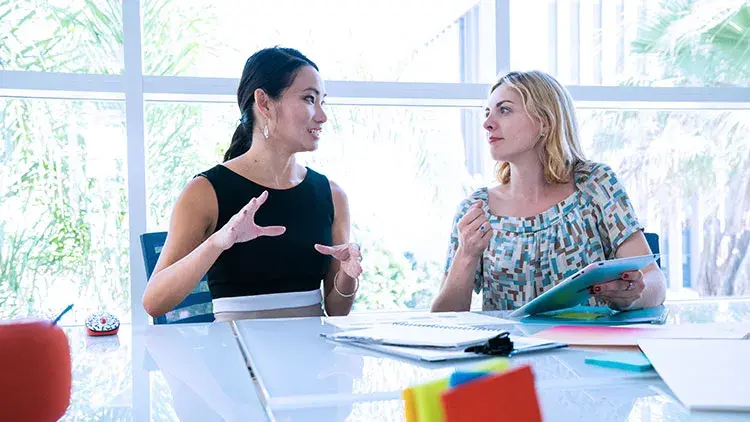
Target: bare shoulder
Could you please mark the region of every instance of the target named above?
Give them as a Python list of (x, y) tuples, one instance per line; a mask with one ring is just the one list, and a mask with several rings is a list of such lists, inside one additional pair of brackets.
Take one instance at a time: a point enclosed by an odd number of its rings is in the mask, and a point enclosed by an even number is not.
[(344, 190), (334, 181), (329, 179), (329, 183), (334, 203), (335, 204), (340, 204), (338, 203), (344, 204), (348, 203), (348, 198)]
[(211, 183), (205, 177), (199, 176), (194, 178), (188, 183), (178, 199), (173, 214), (173, 224), (186, 225), (197, 225), (205, 229), (206, 233), (212, 231), (218, 218), (218, 202), (215, 191)]

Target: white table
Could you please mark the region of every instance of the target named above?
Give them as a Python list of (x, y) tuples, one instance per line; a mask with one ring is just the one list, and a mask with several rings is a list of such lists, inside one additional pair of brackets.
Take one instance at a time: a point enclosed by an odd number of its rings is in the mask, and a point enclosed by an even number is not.
[(269, 417), (260, 401), (233, 332), (227, 323), (195, 324), (150, 326), (134, 331), (130, 325), (123, 325), (116, 336), (89, 337), (82, 326), (64, 327), (71, 347), (73, 382), (71, 404), (63, 420), (123, 420), (146, 421), (152, 420), (213, 421), (267, 421)]
[[(336, 327), (324, 323), (321, 318), (238, 321), (236, 327), (246, 354), (258, 378), (260, 393), (275, 419), (281, 421), (302, 420), (306, 421), (403, 420), (403, 406), (400, 401), (401, 391), (406, 387), (449, 375), (456, 367), (472, 363), (424, 364), (358, 348), (334, 344), (321, 338), (319, 333), (337, 331)], [(655, 372), (637, 373), (586, 365), (583, 360), (589, 355), (601, 353), (570, 349), (562, 349), (512, 358), (512, 365), (531, 364), (535, 372), (540, 399), (546, 420), (558, 421), (575, 420), (747, 420), (750, 414), (690, 413), (674, 398)], [(669, 323), (729, 321), (747, 319), (750, 314), (750, 300), (726, 300), (722, 301), (670, 304)], [(535, 328), (524, 326), (524, 331)]]
[[(604, 386), (588, 388), (563, 388), (555, 390), (540, 391), (539, 396), (544, 422), (574, 421), (578, 422), (625, 421), (629, 422), (676, 421), (706, 422), (713, 421), (748, 421), (748, 414), (740, 414), (705, 412), (689, 412), (665, 390), (664, 384), (657, 380), (641, 382), (634, 384)], [(314, 407), (289, 407), (272, 411), (276, 422), (310, 421), (347, 422), (394, 421), (405, 421), (404, 406), (400, 399), (386, 400), (358, 401), (344, 403), (323, 403)], [(497, 407), (499, 415), (503, 410), (503, 406), (510, 405), (500, 397), (487, 403)]]

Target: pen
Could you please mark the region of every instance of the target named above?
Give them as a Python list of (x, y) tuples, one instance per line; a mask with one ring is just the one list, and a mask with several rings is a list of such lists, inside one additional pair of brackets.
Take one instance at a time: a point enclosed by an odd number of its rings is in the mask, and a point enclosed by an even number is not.
[(52, 322), (53, 325), (56, 325), (59, 320), (69, 311), (72, 309), (73, 305), (74, 304), (69, 304)]

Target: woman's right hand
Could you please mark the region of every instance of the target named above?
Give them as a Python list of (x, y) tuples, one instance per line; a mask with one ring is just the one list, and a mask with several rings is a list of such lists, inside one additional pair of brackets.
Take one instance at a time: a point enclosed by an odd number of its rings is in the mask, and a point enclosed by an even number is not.
[(286, 229), (284, 226), (272, 226), (262, 227), (257, 225), (254, 220), (256, 212), (266, 200), (268, 196), (268, 192), (264, 191), (261, 195), (253, 199), (236, 214), (218, 231), (212, 236), (216, 245), (222, 248), (222, 250), (227, 250), (235, 244), (249, 241), (261, 236), (278, 236), (284, 233)]
[(467, 255), (472, 257), (481, 256), (484, 251), (488, 248), (491, 237), (492, 230), (483, 210), (481, 202), (477, 202), (468, 209), (466, 213), (459, 221), (457, 225), (459, 236), (459, 249)]

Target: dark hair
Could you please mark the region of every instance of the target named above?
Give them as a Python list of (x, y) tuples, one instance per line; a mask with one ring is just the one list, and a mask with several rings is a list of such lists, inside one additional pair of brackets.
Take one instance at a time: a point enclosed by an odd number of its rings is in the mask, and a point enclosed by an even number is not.
[(254, 125), (253, 105), (255, 101), (254, 96), (255, 89), (261, 88), (272, 99), (277, 100), (281, 95), (293, 82), (299, 69), (305, 66), (311, 66), (317, 70), (317, 65), (297, 50), (290, 48), (273, 47), (260, 50), (248, 58), (244, 67), (237, 93), (238, 103), (241, 113), (240, 122), (234, 134), (230, 145), (224, 156), (224, 162), (234, 158), (248, 151), (251, 145)]

